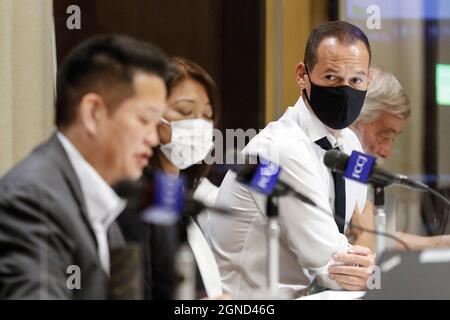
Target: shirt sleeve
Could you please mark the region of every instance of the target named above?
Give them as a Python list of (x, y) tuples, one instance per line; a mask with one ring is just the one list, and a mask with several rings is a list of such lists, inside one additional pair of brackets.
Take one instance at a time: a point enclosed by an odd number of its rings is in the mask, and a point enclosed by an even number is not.
[(323, 208), (324, 212), (301, 201), (291, 196), (281, 197), (279, 201), (279, 218), (281, 241), (284, 241), (288, 248), (295, 254), (300, 265), (306, 268), (312, 276), (315, 276), (321, 285), (338, 291), (341, 287), (328, 277), (328, 267), (335, 263), (331, 256), (338, 252), (347, 252), (349, 245), (346, 236), (340, 233), (334, 219), (327, 195), (328, 191), (320, 175), (322, 162), (316, 155), (307, 141), (300, 143), (287, 140), (277, 143), (278, 151), (266, 156), (280, 164), (282, 170), (280, 178), (296, 190), (312, 199), (317, 205)]

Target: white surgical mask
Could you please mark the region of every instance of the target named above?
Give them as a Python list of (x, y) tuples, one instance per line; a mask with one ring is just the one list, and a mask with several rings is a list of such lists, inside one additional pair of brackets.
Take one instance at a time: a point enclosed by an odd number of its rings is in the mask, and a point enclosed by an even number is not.
[(210, 122), (203, 119), (189, 119), (169, 122), (162, 118), (161, 120), (165, 123), (171, 126), (171, 143), (159, 146), (164, 155), (180, 170), (185, 169), (205, 159), (213, 146), (213, 124)]

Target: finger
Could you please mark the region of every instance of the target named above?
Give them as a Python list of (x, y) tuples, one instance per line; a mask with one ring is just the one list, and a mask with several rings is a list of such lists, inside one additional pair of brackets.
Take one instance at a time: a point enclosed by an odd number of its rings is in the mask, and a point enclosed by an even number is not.
[(361, 212), (358, 204), (358, 202), (355, 206), (354, 210), (353, 215), (356, 214), (361, 214)]
[(374, 207), (372, 202), (370, 201), (366, 201), (365, 208), (364, 206), (363, 213), (373, 213), (373, 207)]
[(348, 251), (348, 253), (351, 253), (359, 255), (364, 255), (368, 256), (369, 255), (373, 255), (373, 252), (368, 248), (363, 246), (359, 246), (355, 245), (357, 246), (352, 246)]
[(358, 277), (354, 276), (340, 275), (334, 275), (330, 277), (330, 278), (336, 281), (336, 282), (357, 287), (361, 290), (361, 289), (365, 289), (367, 284), (367, 279), (365, 278)]
[(355, 286), (356, 285), (351, 285), (344, 283), (337, 282), (339, 286), (341, 286), (344, 290), (351, 291), (365, 291), (366, 289), (365, 287)]
[(335, 262), (341, 262), (350, 265), (359, 265), (364, 267), (368, 267), (374, 264), (375, 259), (371, 256), (364, 256), (353, 254), (346, 254), (339, 253), (332, 256)]
[(367, 277), (372, 273), (370, 272), (369, 272), (368, 268), (359, 267), (347, 266), (339, 266), (335, 265), (337, 266), (331, 266), (329, 269), (329, 273), (334, 275), (338, 274), (343, 275), (354, 275), (360, 277)]

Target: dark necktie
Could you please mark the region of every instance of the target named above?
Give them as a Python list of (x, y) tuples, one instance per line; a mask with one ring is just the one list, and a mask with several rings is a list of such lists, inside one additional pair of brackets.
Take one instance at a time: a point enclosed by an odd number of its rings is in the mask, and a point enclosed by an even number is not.
[[(346, 201), (345, 182), (344, 178), (342, 174), (338, 172), (332, 172), (334, 182), (335, 198), (335, 220), (339, 230), (342, 233), (344, 233), (344, 226), (346, 207)], [(327, 138), (323, 137), (322, 139), (316, 141), (315, 143), (321, 147), (322, 149), (327, 150), (333, 149), (331, 145)], [(336, 219), (336, 216), (342, 218), (340, 219)], [(339, 148), (334, 148), (335, 149)]]

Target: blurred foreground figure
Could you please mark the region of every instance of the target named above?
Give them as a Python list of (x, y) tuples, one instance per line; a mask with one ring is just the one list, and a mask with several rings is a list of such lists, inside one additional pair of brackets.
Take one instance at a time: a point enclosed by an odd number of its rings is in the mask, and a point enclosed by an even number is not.
[(168, 76), (168, 64), (165, 56), (159, 49), (131, 38), (119, 36), (102, 36), (85, 41), (73, 50), (64, 61), (58, 73), (56, 111), (56, 132), (6, 175), (0, 182), (0, 298), (21, 299), (104, 299), (108, 297), (107, 286), (110, 269), (110, 248), (123, 245), (123, 237), (114, 221), (125, 206), (125, 202), (116, 195), (111, 186), (124, 179), (134, 180), (141, 177), (143, 169), (148, 163), (152, 148), (158, 144), (157, 124), (166, 107), (166, 80)]

